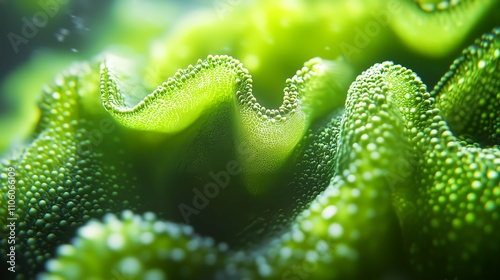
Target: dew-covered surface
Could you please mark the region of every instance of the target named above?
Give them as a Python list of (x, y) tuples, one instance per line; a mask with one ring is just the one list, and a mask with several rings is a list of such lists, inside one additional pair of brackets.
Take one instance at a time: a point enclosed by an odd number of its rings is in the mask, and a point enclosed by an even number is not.
[[(0, 28), (2, 35), (0, 174), (1, 185), (0, 218), (7, 226), (15, 216), (15, 230), (6, 226), (1, 229), (2, 279), (120, 279), (487, 279), (500, 273), (495, 263), (500, 252), (500, 198), (500, 109), (499, 105), (500, 21), (499, 1), (302, 1), (134, 1), (52, 1), (25, 3), (0, 1)], [(17, 273), (10, 272), (11, 263), (13, 250)], [(9, 248), (10, 236), (15, 236), (16, 249)]]

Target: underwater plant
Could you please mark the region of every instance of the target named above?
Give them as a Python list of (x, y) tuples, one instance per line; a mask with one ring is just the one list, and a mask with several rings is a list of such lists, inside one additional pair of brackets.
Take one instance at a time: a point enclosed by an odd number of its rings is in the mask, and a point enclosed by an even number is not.
[[(43, 89), (37, 100), (38, 114), (23, 120), (34, 128), (27, 137), (11, 131), (12, 139), (23, 138), (23, 142), (5, 147), (0, 167), (1, 190), (6, 199), (0, 200), (0, 218), (13, 224), (0, 232), (0, 247), (8, 264), (14, 251), (14, 269), (6, 272), (21, 279), (191, 279), (385, 279), (389, 277), (433, 279), (486, 279), (498, 274), (500, 182), (500, 28), (494, 27), (471, 44), (465, 41), (478, 34), (482, 17), (498, 25), (498, 1), (381, 1), (258, 1), (250, 3), (220, 0), (212, 11), (203, 10), (181, 20), (175, 29), (151, 39), (149, 52), (140, 47), (126, 51), (114, 49), (84, 63), (74, 64)], [(430, 92), (418, 72), (390, 61), (405, 56), (425, 57), (437, 64), (416, 66), (431, 68), (444, 64), (463, 44), (467, 46)], [(26, 69), (18, 82), (39, 70)], [(433, 68), (426, 75), (436, 76)]]

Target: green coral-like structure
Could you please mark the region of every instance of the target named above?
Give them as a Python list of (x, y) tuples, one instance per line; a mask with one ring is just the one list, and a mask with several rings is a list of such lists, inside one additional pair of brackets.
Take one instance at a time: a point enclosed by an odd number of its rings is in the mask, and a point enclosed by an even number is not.
[[(100, 144), (102, 148), (120, 144), (120, 137), (115, 135), (105, 143), (101, 143), (103, 132), (111, 133), (115, 128), (109, 117), (96, 118), (83, 108), (80, 98), (86, 94), (85, 87), (80, 86), (81, 79), (87, 79), (92, 73), (89, 68), (75, 66), (78, 71), (59, 77), (54, 85), (46, 88), (39, 105), (40, 111), (40, 120), (37, 126), (33, 141), (12, 159), (2, 161), (0, 165), (2, 171), (0, 175), (3, 181), (13, 177), (14, 193), (8, 193), (7, 185), (2, 185), (2, 190), (14, 197), (13, 209), (6, 198), (0, 201), (0, 216), (7, 221), (7, 217), (17, 218), (16, 237), (16, 249), (23, 252), (21, 267), (40, 269), (51, 254), (47, 249), (58, 245), (61, 238), (70, 238), (76, 228), (93, 217), (100, 216), (110, 211), (116, 211), (125, 205), (134, 209), (137, 201), (133, 195), (129, 195), (135, 187), (133, 178), (126, 174), (129, 167), (125, 162), (117, 162), (104, 157), (95, 147)], [(2, 238), (11, 234), (9, 228), (2, 228)], [(116, 149), (113, 153), (117, 155), (125, 153), (122, 149)], [(9, 176), (8, 169), (13, 169), (14, 176)], [(4, 248), (10, 247), (5, 244)]]
[(411, 127), (411, 138), (415, 153), (420, 156), (413, 158), (416, 167), (414, 174), (418, 184), (395, 188), (395, 203), (401, 223), (404, 237), (410, 250), (411, 261), (419, 271), (438, 271), (442, 269), (446, 274), (453, 273), (460, 275), (493, 275), (494, 267), (494, 260), (498, 254), (499, 245), (495, 228), (499, 221), (498, 209), (500, 176), (499, 124), (500, 126), (499, 75), (497, 70), (500, 65), (500, 29), (495, 29), (492, 33), (484, 36), (463, 52), (462, 56), (455, 61), (450, 70), (438, 84), (431, 94), (436, 109), (420, 110), (419, 121), (424, 120), (422, 128)]
[[(391, 62), (377, 63), (355, 78), (354, 73), (377, 52), (367, 45), (349, 45), (349, 25), (387, 25), (409, 48), (433, 57), (451, 53), (488, 10), (499, 3), (487, 0), (431, 5), (427, 2), (383, 1), (347, 2), (284, 3), (270, 0), (254, 6), (218, 13), (218, 22), (208, 13), (153, 44), (151, 55), (135, 64), (108, 54), (91, 63), (73, 66), (40, 94), (35, 132), (20, 148), (12, 149), (0, 163), (1, 190), (8, 198), (0, 201), (0, 219), (16, 218), (16, 245), (17, 278), (66, 279), (361, 279), (386, 276), (396, 270), (420, 278), (488, 278), (499, 273), (495, 261), (500, 253), (500, 224), (498, 212), (500, 201), (500, 31), (497, 27), (466, 49), (430, 93), (416, 72)], [(9, 227), (0, 230), (0, 248), (8, 254)], [(393, 34), (386, 30), (370, 38), (375, 46)], [(193, 57), (208, 57), (174, 73), (176, 65), (188, 65)], [(290, 49), (299, 36), (309, 45)], [(304, 64), (295, 74), (286, 72), (298, 61)], [(4, 181), (14, 186), (15, 208), (8, 203), (12, 190)], [(325, 44), (339, 48), (332, 52), (316, 49)], [(280, 94), (273, 95), (282, 77)], [(250, 23), (240, 22), (237, 18), (248, 18)], [(271, 72), (264, 64), (276, 65)]]
[(220, 254), (228, 249), (227, 244), (220, 244), (216, 246), (213, 238), (197, 236), (190, 226), (158, 221), (153, 213), (146, 213), (143, 217), (135, 215), (130, 211), (124, 211), (120, 220), (116, 216), (109, 214), (104, 217), (104, 222), (91, 221), (84, 226), (78, 229), (78, 240), (72, 245), (64, 245), (58, 248), (59, 259), (47, 262), (47, 269), (54, 271), (61, 271), (60, 274), (41, 277), (47, 279), (91, 279), (97, 277), (101, 279), (125, 278), (150, 279), (167, 279), (172, 278), (187, 279), (198, 278), (202, 275), (213, 275), (216, 267), (223, 261)]
[[(205, 61), (199, 60), (195, 66), (190, 66), (185, 70), (181, 70), (132, 108), (125, 106), (126, 93), (122, 93), (105, 63), (101, 71), (101, 89), (104, 108), (117, 120), (125, 126), (138, 130), (151, 131), (174, 134), (199, 121), (206, 121), (206, 116), (224, 107), (236, 113), (225, 116), (219, 112), (218, 123), (225, 117), (229, 123), (235, 118), (233, 132), (237, 147), (246, 143), (247, 149), (260, 156), (249, 161), (247, 155), (238, 159), (245, 173), (247, 185), (255, 195), (265, 191), (260, 180), (267, 173), (274, 174), (290, 156), (297, 144), (301, 139), (313, 120), (342, 104), (345, 98), (342, 93), (348, 86), (345, 82), (353, 72), (349, 65), (340, 61), (335, 62), (312, 59), (293, 77), (287, 81), (281, 106), (277, 109), (268, 109), (260, 104), (252, 93), (252, 78), (238, 60), (225, 56), (209, 56)], [(338, 79), (335, 84), (328, 76)], [(216, 84), (203, 82), (217, 80)], [(318, 104), (317, 100), (325, 101)], [(340, 73), (337, 78), (336, 73)]]

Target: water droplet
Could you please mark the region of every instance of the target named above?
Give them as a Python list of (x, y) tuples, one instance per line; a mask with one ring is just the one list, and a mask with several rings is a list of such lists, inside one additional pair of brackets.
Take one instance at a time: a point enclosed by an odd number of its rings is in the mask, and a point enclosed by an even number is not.
[(61, 28), (54, 34), (55, 36), (57, 41), (59, 42), (63, 42), (65, 39), (70, 33), (69, 29)]
[(76, 29), (86, 30), (87, 28), (85, 27), (84, 20), (80, 17), (73, 15), (71, 15), (71, 20), (74, 25)]

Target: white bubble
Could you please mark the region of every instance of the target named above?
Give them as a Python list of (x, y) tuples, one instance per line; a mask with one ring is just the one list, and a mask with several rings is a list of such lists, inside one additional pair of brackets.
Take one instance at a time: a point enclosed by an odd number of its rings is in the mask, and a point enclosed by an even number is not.
[(118, 233), (114, 233), (108, 237), (107, 242), (108, 247), (113, 250), (117, 250), (121, 249), (125, 242), (123, 237), (119, 234)]
[(329, 219), (334, 216), (337, 212), (337, 207), (332, 205), (331, 205), (327, 207), (322, 211), (322, 217), (325, 219)]
[(341, 225), (337, 223), (333, 223), (328, 229), (328, 231), (329, 235), (335, 238), (340, 237), (342, 235), (343, 231), (343, 229)]

